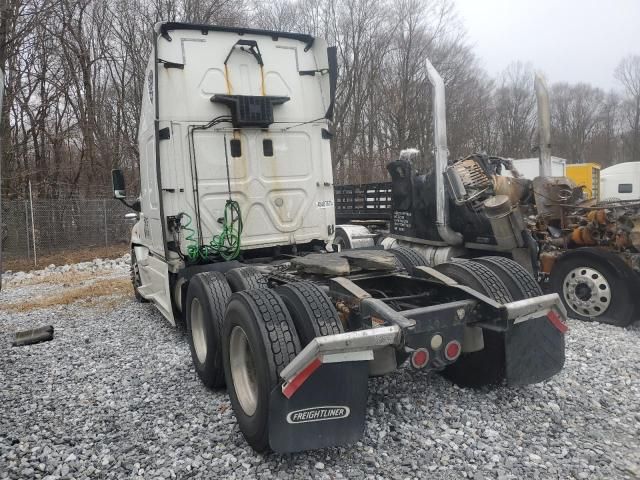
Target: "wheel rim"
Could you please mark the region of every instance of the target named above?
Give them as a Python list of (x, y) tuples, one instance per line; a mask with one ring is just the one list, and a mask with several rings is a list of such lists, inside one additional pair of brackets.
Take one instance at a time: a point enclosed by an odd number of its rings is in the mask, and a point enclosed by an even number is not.
[(235, 392), (241, 407), (246, 415), (251, 416), (256, 412), (258, 401), (258, 388), (255, 365), (247, 336), (243, 329), (239, 326), (235, 326), (230, 334), (229, 345), (230, 369)]
[(580, 267), (572, 270), (566, 275), (563, 284), (563, 295), (567, 304), (574, 312), (584, 316), (597, 317), (605, 313), (609, 307), (611, 300), (611, 288), (605, 276), (596, 269), (588, 267)]
[(198, 360), (202, 365), (205, 361), (207, 356), (207, 348), (206, 337), (204, 329), (204, 314), (203, 309), (197, 297), (193, 297), (191, 304), (190, 312), (191, 334), (194, 347)]

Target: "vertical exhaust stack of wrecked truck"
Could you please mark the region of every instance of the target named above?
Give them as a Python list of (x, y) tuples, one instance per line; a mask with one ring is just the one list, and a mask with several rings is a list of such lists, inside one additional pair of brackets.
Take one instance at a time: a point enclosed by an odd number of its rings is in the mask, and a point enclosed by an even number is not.
[[(565, 310), (556, 294), (543, 295), (532, 278), (513, 261), (498, 257), (442, 263), (433, 269), (422, 255), (404, 247), (389, 249), (342, 249), (334, 244), (335, 216), (329, 140), (337, 70), (336, 52), (320, 39), (301, 34), (215, 26), (166, 23), (157, 25), (140, 122), (141, 198), (133, 205), (139, 218), (132, 232), (132, 279), (138, 300), (152, 301), (171, 323), (185, 324), (195, 372), (209, 388), (227, 388), (241, 432), (253, 449), (290, 452), (351, 443), (361, 437), (365, 425), (368, 376), (392, 373), (406, 362), (412, 368), (437, 371), (461, 386), (518, 385), (544, 381), (560, 371), (564, 363)], [(461, 233), (448, 213), (445, 188), (440, 181), (436, 235), (440, 243), (461, 241)], [(435, 114), (444, 117), (444, 85), (432, 66), (429, 73), (436, 89)], [(440, 174), (447, 166), (445, 123), (437, 131)], [(119, 199), (125, 196), (122, 174), (114, 173), (114, 193)], [(409, 195), (417, 194), (414, 183), (408, 183)]]
[(462, 234), (451, 228), (449, 219), (448, 198), (444, 183), (444, 175), (448, 167), (448, 155), (446, 121), (446, 106), (444, 81), (428, 59), (425, 59), (426, 71), (432, 87), (432, 92), (434, 131), (435, 163), (436, 187), (436, 225), (441, 239), (449, 245), (461, 245), (464, 241)]

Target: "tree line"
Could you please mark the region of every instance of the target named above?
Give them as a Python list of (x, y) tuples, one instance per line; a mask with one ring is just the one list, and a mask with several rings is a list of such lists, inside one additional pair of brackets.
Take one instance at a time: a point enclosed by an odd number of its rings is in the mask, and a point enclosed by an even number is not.
[[(126, 0), (6, 0), (0, 14), (0, 62), (7, 72), (0, 131), (2, 146), (2, 195), (12, 198), (24, 197), (29, 180), (37, 197), (109, 196), (111, 168), (127, 169), (129, 178), (136, 179), (138, 166), (137, 121), (153, 24), (163, 20), (239, 26), (302, 32), (325, 38), (338, 49), (339, 77), (333, 124), (332, 150), (336, 183), (358, 183), (386, 179), (385, 165), (403, 148), (416, 147), (423, 152), (421, 171), (429, 169), (432, 147), (431, 99), (424, 61), (428, 56), (446, 81), (449, 150), (453, 159), (477, 151), (515, 158), (536, 156), (536, 108), (532, 66), (515, 62), (496, 78), (491, 78), (481, 67), (450, 0)], [(551, 87), (552, 153), (573, 162), (595, 161), (605, 166), (625, 161), (640, 161), (640, 55), (623, 58), (614, 73), (618, 87), (609, 93), (588, 84), (553, 83)]]

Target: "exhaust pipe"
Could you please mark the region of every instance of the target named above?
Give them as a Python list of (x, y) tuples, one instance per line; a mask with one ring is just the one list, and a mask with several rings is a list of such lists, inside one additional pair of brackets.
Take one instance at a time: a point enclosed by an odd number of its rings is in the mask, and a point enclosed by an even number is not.
[(551, 152), (551, 127), (550, 110), (548, 89), (545, 78), (540, 72), (536, 72), (534, 84), (537, 101), (538, 127), (539, 143), (539, 156), (540, 176), (547, 178), (552, 176)]
[(439, 235), (443, 241), (452, 246), (463, 244), (463, 237), (460, 233), (453, 230), (449, 224), (449, 220), (448, 199), (446, 195), (444, 181), (444, 174), (448, 165), (448, 153), (446, 133), (446, 116), (445, 93), (444, 83), (442, 78), (428, 59), (425, 58), (428, 78), (433, 88), (433, 95), (432, 95), (433, 107), (435, 158), (436, 200), (436, 225)]

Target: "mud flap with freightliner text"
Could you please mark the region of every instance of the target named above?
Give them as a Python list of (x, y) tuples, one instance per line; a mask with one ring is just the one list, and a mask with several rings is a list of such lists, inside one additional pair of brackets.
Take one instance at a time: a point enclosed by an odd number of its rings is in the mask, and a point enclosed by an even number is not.
[(369, 368), (367, 360), (333, 363), (321, 363), (289, 399), (284, 394), (280, 384), (273, 389), (270, 396), (269, 415), (269, 442), (272, 450), (278, 453), (288, 453), (354, 443), (360, 439), (364, 430), (366, 405), (368, 393), (367, 385)]

